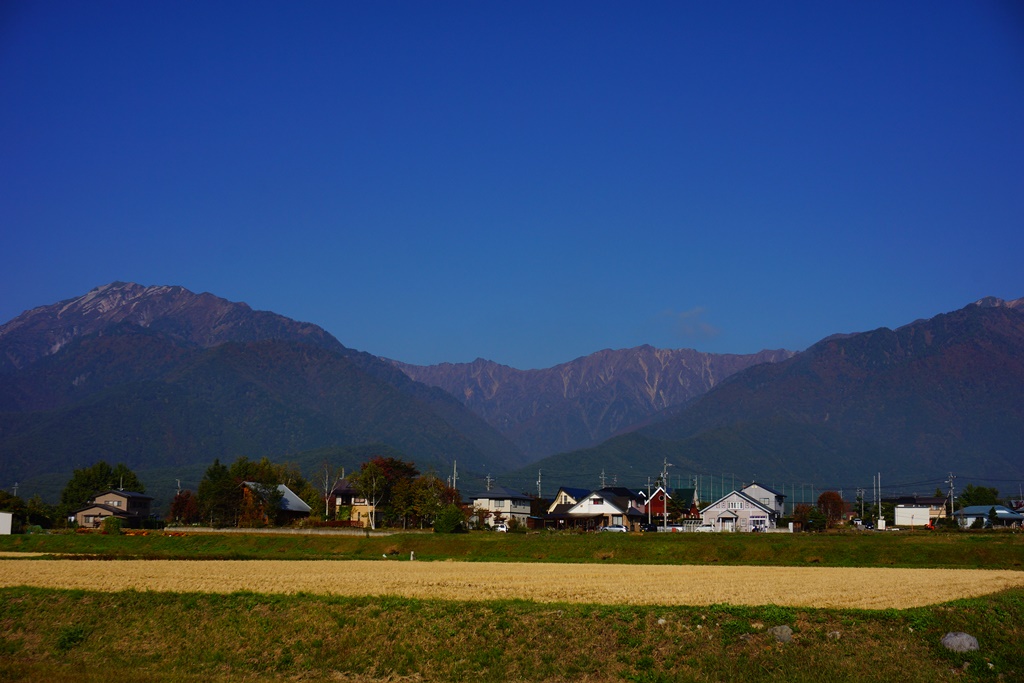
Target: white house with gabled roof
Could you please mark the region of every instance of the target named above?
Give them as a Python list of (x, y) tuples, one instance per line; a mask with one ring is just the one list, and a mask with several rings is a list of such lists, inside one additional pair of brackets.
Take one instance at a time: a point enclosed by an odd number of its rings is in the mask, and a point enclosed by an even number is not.
[(624, 525), (628, 527), (639, 523), (645, 518), (641, 509), (643, 498), (640, 493), (621, 487), (608, 487), (591, 493), (568, 510), (568, 516), (577, 520), (575, 526), (588, 529), (611, 525)]
[(779, 518), (784, 516), (784, 503), (786, 496), (762, 484), (754, 482), (741, 489), (741, 492), (757, 501), (761, 504), (774, 510)]
[(776, 528), (779, 513), (773, 508), (748, 495), (745, 491), (732, 491), (701, 510), (702, 524), (711, 525), (718, 531), (763, 531)]
[(525, 525), (530, 516), (531, 510), (531, 500), (529, 496), (518, 491), (500, 486), (494, 486), (488, 490), (471, 495), (473, 509), (483, 518), (476, 521), (492, 528), (496, 523), (514, 520), (519, 523)]

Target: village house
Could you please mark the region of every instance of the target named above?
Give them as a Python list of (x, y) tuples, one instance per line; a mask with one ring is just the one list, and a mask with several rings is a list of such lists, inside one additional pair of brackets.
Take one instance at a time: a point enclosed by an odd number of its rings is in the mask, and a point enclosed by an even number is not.
[(893, 499), (887, 499), (883, 502), (892, 502), (894, 506), (894, 518), (896, 526), (926, 526), (947, 517), (946, 503), (948, 499), (941, 496), (913, 496), (903, 496)]
[(355, 527), (374, 526), (371, 522), (371, 517), (374, 513), (373, 507), (365, 497), (361, 496), (347, 478), (341, 480), (334, 486), (327, 498), (327, 515), (330, 520), (346, 522)]
[(762, 505), (774, 511), (776, 518), (785, 516), (784, 507), (786, 496), (773, 489), (755, 481), (741, 489), (744, 494), (753, 499)]
[(712, 526), (718, 531), (738, 531), (742, 532), (763, 531), (776, 528), (784, 503), (785, 496), (756, 483), (746, 487), (741, 491), (732, 491), (701, 510), (702, 524)]
[(573, 527), (590, 530), (613, 525), (623, 525), (629, 528), (635, 528), (646, 519), (643, 509), (643, 496), (638, 492), (622, 487), (607, 487), (589, 494), (568, 510), (566, 524)]
[(73, 513), (73, 520), (79, 528), (99, 528), (105, 518), (112, 517), (119, 519), (124, 527), (131, 528), (141, 528), (144, 521), (150, 517), (152, 497), (136, 492), (110, 489), (96, 495), (89, 504)]
[[(311, 509), (309, 505), (284, 484), (280, 484), (273, 488), (281, 495), (275, 520), (270, 519), (266, 514), (262, 514), (262, 523), (278, 523), (283, 525), (309, 516)], [(261, 495), (260, 490), (264, 487), (254, 482), (247, 482), (241, 484), (244, 488), (243, 495), (246, 500), (254, 500)]]
[(669, 508), (669, 503), (672, 498), (665, 489), (665, 488), (659, 485), (655, 490), (648, 495), (646, 492), (640, 492), (644, 499), (639, 509), (647, 514), (646, 520), (653, 523), (666, 522), (670, 513)]
[(474, 522), (493, 528), (496, 523), (514, 521), (519, 524), (526, 525), (531, 513), (531, 498), (527, 495), (505, 487), (495, 486), (487, 490), (470, 496), (474, 513)]
[(579, 488), (561, 487), (551, 503), (547, 508), (544, 517), (544, 526), (548, 528), (563, 529), (571, 525), (572, 519), (568, 512), (589, 494), (591, 490)]
[[(1024, 514), (1019, 513), (1008, 507), (1001, 505), (978, 505), (969, 506), (955, 512), (954, 517), (961, 528), (968, 528), (978, 524), (987, 527), (995, 526), (1012, 527), (1020, 527), (1024, 522)], [(993, 510), (995, 518), (994, 525), (992, 520)]]

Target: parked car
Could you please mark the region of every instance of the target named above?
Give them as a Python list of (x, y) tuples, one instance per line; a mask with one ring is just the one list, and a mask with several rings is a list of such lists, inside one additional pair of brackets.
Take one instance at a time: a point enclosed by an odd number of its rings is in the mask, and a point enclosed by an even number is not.
[(503, 532), (508, 533), (509, 529), (507, 524), (502, 522), (495, 525), (493, 529), (497, 532)]
[(696, 532), (716, 532), (714, 525), (708, 524), (702, 524), (696, 527)]
[(611, 525), (602, 527), (601, 532), (628, 532), (628, 529), (623, 525), (620, 524), (616, 525)]
[(651, 523), (653, 524), (645, 524), (641, 526), (642, 531), (647, 532), (659, 532), (659, 525)]

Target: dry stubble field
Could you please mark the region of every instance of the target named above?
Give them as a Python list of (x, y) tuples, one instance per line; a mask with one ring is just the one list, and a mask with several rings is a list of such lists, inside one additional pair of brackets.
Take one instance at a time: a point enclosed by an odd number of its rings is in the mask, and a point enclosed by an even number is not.
[(999, 570), (654, 565), (538, 564), (480, 562), (336, 561), (314, 561), (52, 560), (0, 559), (0, 585), (111, 591), (123, 590), (222, 593), (236, 592), (329, 594), (351, 596), (391, 595), (427, 599), (476, 600), (522, 599), (544, 602), (653, 605), (768, 605), (829, 608), (904, 609), (994, 593), (1005, 589), (1024, 586), (1024, 572)]

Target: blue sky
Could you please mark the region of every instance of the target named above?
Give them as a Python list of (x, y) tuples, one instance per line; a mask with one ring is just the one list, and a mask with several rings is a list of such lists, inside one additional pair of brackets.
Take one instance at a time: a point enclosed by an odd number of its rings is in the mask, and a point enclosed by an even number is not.
[(983, 296), (1024, 297), (1024, 13), (1015, 2), (230, 2), (8, 2), (0, 4), (0, 321), (115, 280), (186, 286), (323, 326), (347, 346), (418, 364), (486, 358), (520, 368), (548, 367), (598, 350), (641, 345), (746, 354), (764, 348), (803, 349), (828, 334), (891, 327), (958, 308)]

